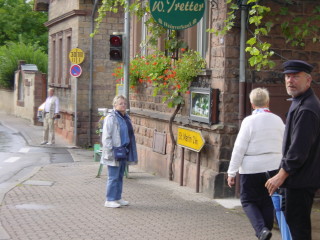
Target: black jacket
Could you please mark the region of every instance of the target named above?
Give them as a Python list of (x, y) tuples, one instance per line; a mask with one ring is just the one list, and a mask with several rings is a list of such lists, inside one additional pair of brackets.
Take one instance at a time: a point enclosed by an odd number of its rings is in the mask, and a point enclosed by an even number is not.
[(295, 188), (320, 188), (320, 101), (310, 87), (299, 99), (301, 99), (294, 109), (290, 113), (286, 125), (283, 142), (283, 156), (280, 167), (290, 174), (289, 175), (282, 187)]

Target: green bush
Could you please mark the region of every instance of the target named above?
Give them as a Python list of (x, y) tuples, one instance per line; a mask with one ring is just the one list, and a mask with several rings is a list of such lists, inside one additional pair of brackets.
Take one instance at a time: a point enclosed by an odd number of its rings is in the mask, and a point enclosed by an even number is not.
[(42, 73), (47, 73), (48, 61), (48, 57), (46, 53), (37, 45), (26, 44), (22, 43), (16, 43), (10, 42), (5, 45), (0, 47), (0, 87), (5, 88), (12, 89), (14, 85), (14, 73), (18, 68), (18, 61), (21, 60), (25, 61), (28, 64), (33, 64), (37, 65), (39, 71), (44, 72)]

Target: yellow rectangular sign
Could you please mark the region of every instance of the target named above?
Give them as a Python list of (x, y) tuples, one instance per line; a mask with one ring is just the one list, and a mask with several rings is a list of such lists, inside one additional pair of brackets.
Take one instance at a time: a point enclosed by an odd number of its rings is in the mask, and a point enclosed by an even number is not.
[(202, 148), (205, 142), (202, 136), (200, 131), (186, 128), (182, 127), (179, 127), (178, 130), (177, 139), (177, 143), (178, 145), (189, 149), (195, 151), (199, 152)]
[(116, 84), (116, 95), (123, 95), (124, 96), (125, 95), (124, 90), (124, 84)]

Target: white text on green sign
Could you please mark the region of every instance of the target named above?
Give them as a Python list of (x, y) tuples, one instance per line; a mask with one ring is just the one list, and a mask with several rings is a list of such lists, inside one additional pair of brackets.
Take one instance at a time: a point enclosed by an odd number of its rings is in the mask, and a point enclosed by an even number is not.
[(200, 21), (203, 16), (205, 9), (205, 0), (191, 0), (187, 1), (183, 0), (150, 0), (150, 10), (153, 17), (159, 24), (166, 28), (176, 30), (180, 30), (185, 29), (191, 27)]

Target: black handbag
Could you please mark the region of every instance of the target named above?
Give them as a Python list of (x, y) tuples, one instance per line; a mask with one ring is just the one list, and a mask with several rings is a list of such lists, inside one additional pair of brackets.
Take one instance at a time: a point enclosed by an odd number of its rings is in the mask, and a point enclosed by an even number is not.
[(118, 160), (126, 159), (129, 151), (125, 146), (121, 146), (119, 147), (113, 147), (113, 151), (114, 157), (117, 161)]

